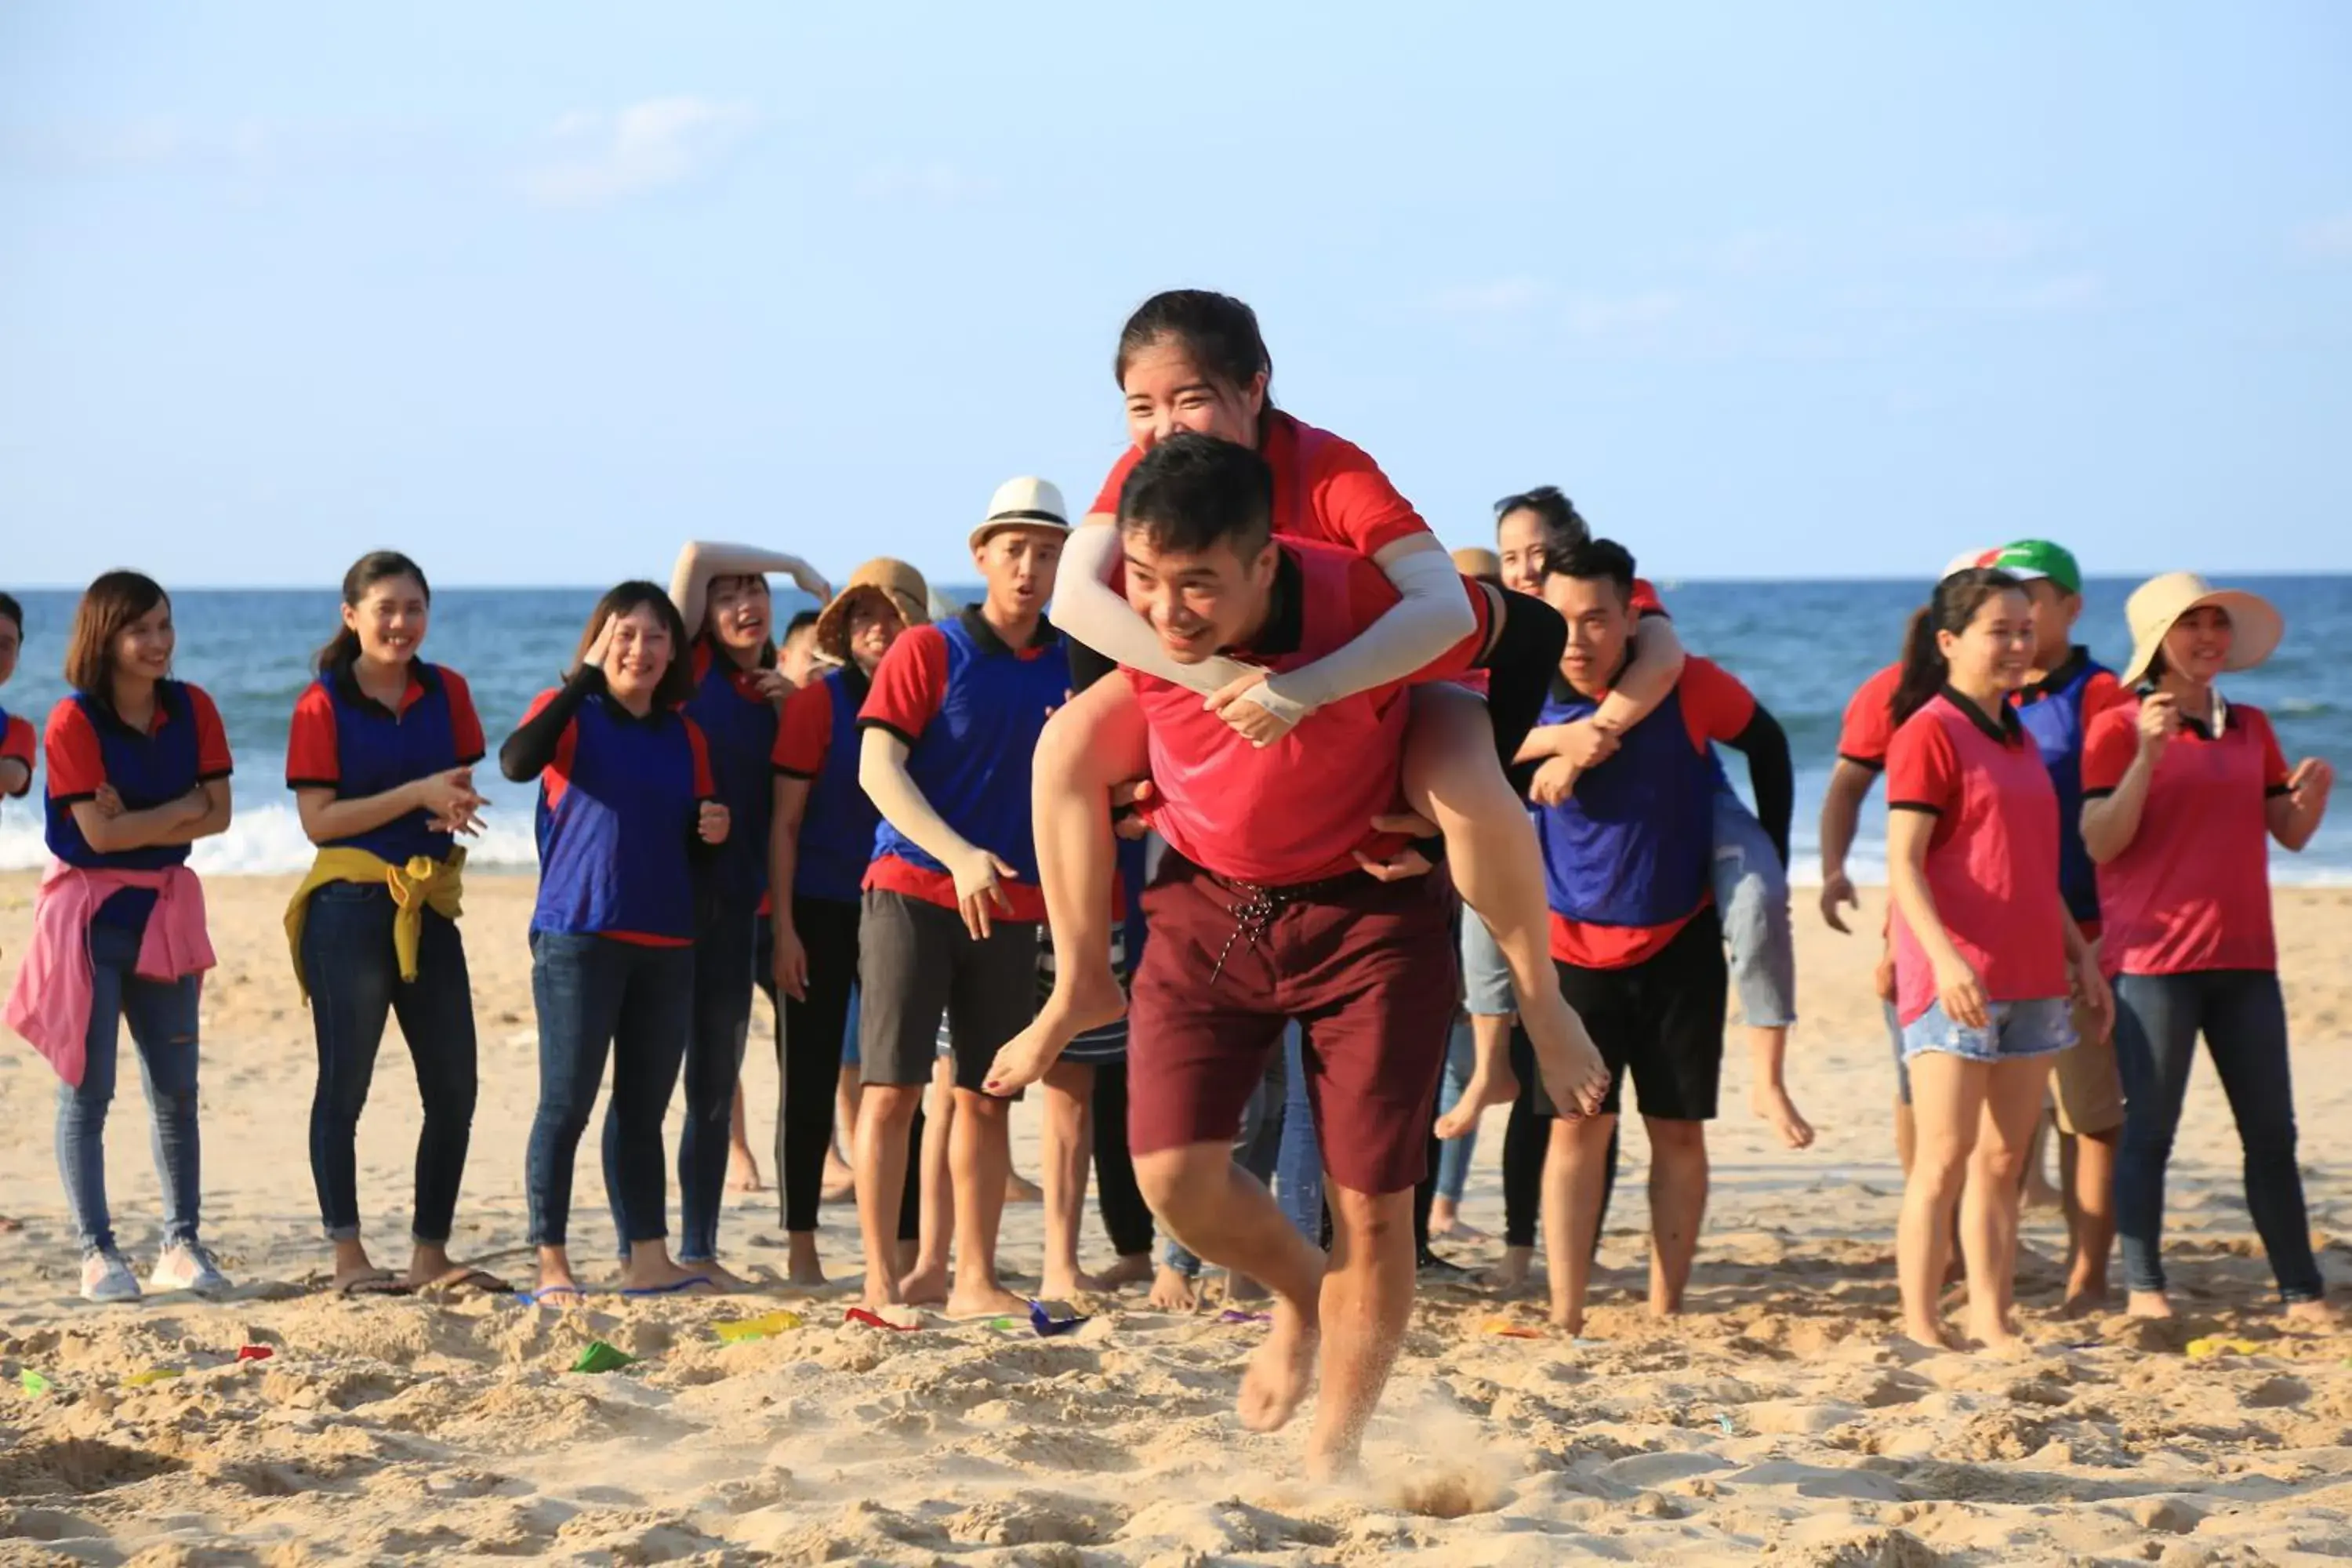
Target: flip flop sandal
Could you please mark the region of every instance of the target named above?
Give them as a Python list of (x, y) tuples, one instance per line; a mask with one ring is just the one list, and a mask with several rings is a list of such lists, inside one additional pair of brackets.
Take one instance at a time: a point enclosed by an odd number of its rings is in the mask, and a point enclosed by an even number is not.
[(510, 1294), (514, 1289), (510, 1283), (479, 1268), (460, 1266), (415, 1289), (420, 1292), (440, 1296)]
[(551, 1286), (544, 1288), (513, 1291), (512, 1298), (520, 1303), (530, 1307), (567, 1307), (585, 1304), (586, 1293), (573, 1286)]
[(415, 1293), (415, 1288), (394, 1275), (384, 1273), (354, 1279), (334, 1288), (338, 1294), (346, 1298), (373, 1297), (404, 1297)]
[(679, 1294), (699, 1287), (715, 1287), (715, 1283), (709, 1276), (696, 1275), (667, 1285), (648, 1287), (625, 1288), (619, 1293), (625, 1298), (639, 1299)]

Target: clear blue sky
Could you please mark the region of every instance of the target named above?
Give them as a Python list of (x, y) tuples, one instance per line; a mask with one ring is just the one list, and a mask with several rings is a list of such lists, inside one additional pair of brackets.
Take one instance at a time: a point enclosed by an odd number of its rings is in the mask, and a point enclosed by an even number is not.
[(1286, 405), (1368, 447), (1451, 543), (1484, 538), (1492, 497), (1555, 480), (1659, 576), (1923, 574), (1959, 548), (2035, 532), (2072, 541), (2092, 571), (2352, 569), (2352, 9), (2310, 4), (1162, 6), (679, 5), (152, 5), (12, 0), (0, 17), (0, 583), (68, 584), (131, 563), (178, 585), (327, 583), (363, 547), (403, 546), (448, 583), (590, 583), (663, 569), (681, 536), (761, 539), (835, 572), (882, 550), (968, 576), (960, 541), (1000, 479), (1034, 470), (1087, 497), (1122, 441), (1108, 360), (1125, 311), (1159, 287), (1213, 285), (1259, 307)]

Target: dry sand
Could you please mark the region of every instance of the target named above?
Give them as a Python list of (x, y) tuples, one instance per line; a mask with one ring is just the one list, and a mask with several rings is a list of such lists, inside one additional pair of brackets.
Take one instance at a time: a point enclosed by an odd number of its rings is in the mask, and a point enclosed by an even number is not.
[[(1687, 1319), (1663, 1326), (1642, 1316), (1641, 1138), (1633, 1135), (1587, 1342), (1498, 1336), (1491, 1320), (1533, 1310), (1457, 1288), (1429, 1292), (1416, 1314), (1360, 1485), (1316, 1488), (1298, 1478), (1296, 1436), (1243, 1433), (1231, 1405), (1256, 1327), (1154, 1313), (1132, 1292), (1062, 1340), (973, 1327), (898, 1335), (839, 1326), (841, 1298), (770, 1288), (750, 1298), (540, 1312), (502, 1300), (341, 1301), (314, 1288), (323, 1261), (304, 1148), (313, 1056), (278, 929), (285, 880), (219, 879), (210, 886), (223, 964), (205, 994), (205, 1232), (242, 1287), (233, 1301), (84, 1306), (52, 1157), (50, 1073), (19, 1041), (0, 1054), (0, 1210), (25, 1221), (0, 1249), (0, 1562), (185, 1563), (554, 1555), (586, 1561), (1094, 1563), (1554, 1563), (1569, 1556), (1832, 1564), (2027, 1562), (2309, 1563), (2352, 1556), (2352, 1337), (2285, 1334), (2240, 1198), (2234, 1138), (2214, 1079), (2200, 1070), (2171, 1175), (2177, 1325), (2058, 1319), (2055, 1219), (2032, 1216), (2022, 1295), (2032, 1356), (2011, 1365), (1897, 1348), (1890, 1246), (1898, 1181), (1887, 1132), (1890, 1071), (1868, 986), (1867, 942), (1830, 934), (1799, 895), (1807, 1020), (1793, 1046), (1792, 1086), (1822, 1136), (1811, 1152), (1789, 1153), (1746, 1110), (1747, 1068), (1736, 1044), (1715, 1150), (1717, 1187)], [(483, 1090), (457, 1247), (525, 1272), (521, 1170), (536, 1074), (524, 939), (529, 882), (482, 878), (468, 891), (467, 931), (483, 1033)], [(2352, 893), (2318, 890), (2281, 899), (2312, 1217), (2333, 1280), (2352, 1274), (2338, 1142), (2351, 1133)], [(362, 1197), (382, 1260), (397, 1260), (417, 1109), (399, 1047), (388, 1041), (362, 1139)], [(110, 1138), (117, 1224), (143, 1269), (158, 1214), (141, 1096), (126, 1089)], [(772, 1196), (740, 1200), (723, 1233), (729, 1262), (772, 1281), (782, 1262)], [(1466, 1218), (1499, 1229), (1499, 1116), (1482, 1142)], [(782, 1308), (804, 1313), (805, 1328), (722, 1347), (710, 1324)], [(22, 951), (32, 879), (0, 878), (0, 949)], [(1036, 1264), (1038, 1210), (1013, 1210), (1004, 1251), (1014, 1271)], [(613, 1375), (566, 1370), (593, 1337), (646, 1359)], [(603, 1196), (593, 1152), (580, 1165), (582, 1241), (602, 1234)], [(832, 1268), (853, 1268), (854, 1226), (835, 1207), (823, 1239)], [(2192, 1360), (2187, 1342), (2217, 1332), (2252, 1342), (2252, 1352)], [(772, 1103), (773, 1062), (754, 1051), (754, 1105)], [(1034, 1123), (1022, 1113), (1023, 1166), (1034, 1171)]]

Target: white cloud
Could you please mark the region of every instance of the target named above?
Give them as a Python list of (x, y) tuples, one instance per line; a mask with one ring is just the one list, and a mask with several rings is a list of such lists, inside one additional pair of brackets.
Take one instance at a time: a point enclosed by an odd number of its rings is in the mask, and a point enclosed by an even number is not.
[(644, 100), (612, 114), (572, 113), (561, 118), (548, 132), (555, 155), (525, 176), (522, 188), (534, 200), (548, 205), (580, 206), (602, 205), (694, 180), (707, 174), (735, 150), (760, 121), (750, 106), (681, 96)]
[(1654, 289), (1625, 295), (1579, 294), (1570, 300), (1565, 320), (1570, 332), (1590, 338), (1632, 335), (1654, 331), (1682, 314), (1686, 302), (1682, 295), (1666, 289)]
[(2293, 249), (2302, 259), (2322, 261), (2352, 261), (2352, 213), (2304, 225), (2293, 235)]
[(1544, 283), (1531, 277), (1518, 276), (1443, 289), (1431, 300), (1432, 308), (1441, 314), (1462, 316), (1486, 316), (1516, 314), (1541, 301), (1549, 291)]
[(945, 205), (982, 199), (996, 195), (1000, 184), (988, 176), (972, 174), (947, 162), (934, 162), (923, 164), (894, 163), (875, 166), (856, 177), (855, 194), (863, 200), (881, 202), (912, 201)]

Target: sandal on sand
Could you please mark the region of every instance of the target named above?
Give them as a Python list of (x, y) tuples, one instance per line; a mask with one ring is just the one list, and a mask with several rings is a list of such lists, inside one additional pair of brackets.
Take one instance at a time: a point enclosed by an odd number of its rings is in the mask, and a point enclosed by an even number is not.
[(437, 1295), (500, 1295), (511, 1293), (514, 1289), (510, 1283), (478, 1268), (459, 1266), (415, 1288), (419, 1292)]
[(657, 1286), (624, 1288), (619, 1293), (625, 1298), (639, 1299), (678, 1294), (701, 1287), (710, 1287), (716, 1294), (715, 1282), (707, 1275), (694, 1275), (669, 1284)]
[(520, 1304), (530, 1307), (567, 1307), (583, 1305), (586, 1299), (585, 1293), (575, 1286), (557, 1285), (511, 1292), (513, 1299)]
[(415, 1289), (394, 1274), (385, 1271), (355, 1278), (334, 1287), (338, 1294), (346, 1298), (369, 1297), (402, 1297), (413, 1294)]

